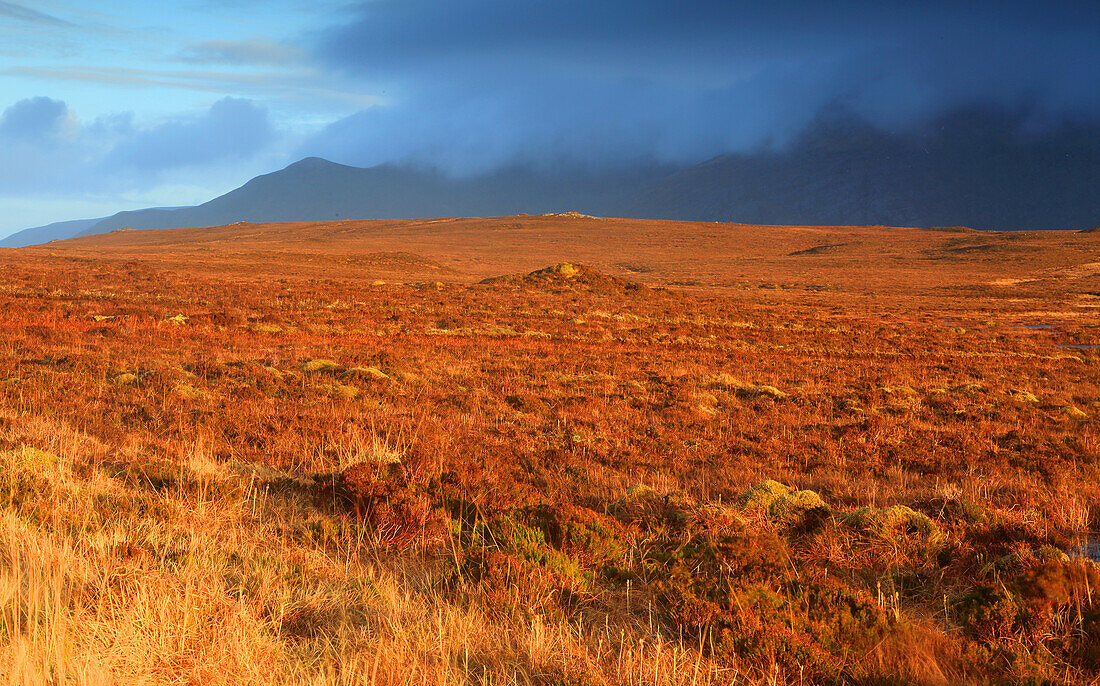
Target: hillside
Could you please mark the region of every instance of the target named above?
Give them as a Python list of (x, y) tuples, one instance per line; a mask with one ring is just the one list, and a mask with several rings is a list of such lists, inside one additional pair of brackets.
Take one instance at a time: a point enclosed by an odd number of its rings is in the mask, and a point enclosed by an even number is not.
[(289, 278), (363, 280), (398, 278), (469, 283), (506, 274), (522, 274), (565, 261), (588, 265), (607, 275), (651, 285), (733, 293), (746, 289), (772, 289), (772, 297), (795, 299), (840, 292), (887, 301), (911, 296), (952, 298), (958, 289), (998, 300), (1026, 302), (1027, 294), (1063, 292), (1072, 298), (1088, 298), (1091, 291), (1099, 292), (1100, 233), (1057, 231), (1031, 232), (983, 232), (962, 228), (922, 229), (892, 227), (788, 226), (598, 218), (557, 213), (483, 218), (402, 219), (291, 223), (237, 223), (225, 226), (141, 231), (119, 231), (54, 243), (41, 249), (91, 259), (105, 254), (190, 273), (231, 271), (257, 279)]
[(16, 248), (45, 243), (54, 240), (62, 240), (80, 235), (104, 219), (104, 218), (57, 222), (38, 227), (34, 227), (22, 230), (0, 240), (0, 247), (7, 247)]
[(263, 222), (319, 221), (349, 219), (474, 216), (493, 216), (523, 212), (538, 213), (574, 207), (602, 215), (612, 209), (611, 201), (634, 189), (654, 182), (668, 173), (668, 167), (648, 165), (613, 173), (594, 173), (581, 169), (542, 171), (525, 168), (506, 168), (493, 173), (464, 178), (453, 178), (433, 170), (387, 165), (369, 168), (349, 167), (318, 158), (307, 158), (276, 172), (255, 178), (239, 188), (199, 206), (172, 210), (147, 210), (123, 212), (103, 220), (83, 232), (86, 236), (126, 227), (141, 229), (223, 225), (238, 221)]

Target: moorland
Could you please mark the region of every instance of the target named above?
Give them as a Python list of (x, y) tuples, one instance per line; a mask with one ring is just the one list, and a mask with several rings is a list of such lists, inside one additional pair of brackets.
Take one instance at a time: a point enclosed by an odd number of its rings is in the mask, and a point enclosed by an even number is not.
[(113, 233), (0, 252), (0, 663), (9, 683), (806, 684), (1099, 683), (1100, 679), (1100, 569), (1091, 532), (1100, 525), (1100, 232), (979, 232), (964, 228), (790, 227), (604, 219), (564, 214), (491, 218), (265, 224)]

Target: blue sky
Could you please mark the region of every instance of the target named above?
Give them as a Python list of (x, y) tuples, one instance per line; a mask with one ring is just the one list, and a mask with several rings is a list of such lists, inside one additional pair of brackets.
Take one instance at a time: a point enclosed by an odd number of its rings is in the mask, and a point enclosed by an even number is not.
[(297, 0), (151, 3), (129, 0), (98, 2), (51, 0), (43, 2), (0, 2), (0, 144), (7, 150), (0, 164), (0, 234), (43, 222), (109, 214), (122, 209), (202, 202), (253, 177), (292, 162), (292, 154), (306, 136), (333, 121), (384, 101), (372, 88), (321, 66), (309, 50), (315, 35), (339, 22), (347, 3)]
[(780, 147), (824, 108), (842, 106), (888, 129), (919, 126), (951, 107), (979, 103), (1027, 110), (1032, 127), (1054, 127), (1069, 119), (1100, 119), (1100, 2), (872, 2), (868, 0), (743, 2), (708, 0), (313, 0), (193, 0), (153, 3), (130, 0), (0, 0), (0, 235), (38, 223), (110, 214), (127, 208), (198, 203), (310, 154), (361, 166), (390, 162), (429, 164), (467, 175), (511, 163), (608, 165), (651, 159), (688, 164), (731, 150)]

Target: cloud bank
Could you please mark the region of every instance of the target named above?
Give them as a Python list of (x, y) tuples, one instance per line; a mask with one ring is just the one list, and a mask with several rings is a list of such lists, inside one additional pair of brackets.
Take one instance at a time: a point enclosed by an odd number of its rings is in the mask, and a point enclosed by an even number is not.
[(953, 109), (978, 104), (1031, 112), (1030, 127), (1053, 127), (1066, 121), (1100, 118), (1100, 71), (1094, 49), (1100, 41), (1100, 4), (1088, 2), (951, 2), (917, 3), (856, 1), (751, 3), (726, 0), (610, 0), (599, 4), (574, 0), (467, 0), (373, 0), (359, 3), (351, 20), (329, 30), (315, 46), (317, 56), (333, 70), (393, 94), (391, 104), (360, 111), (324, 129), (300, 150), (363, 166), (397, 159), (437, 164), (456, 172), (475, 172), (517, 161), (654, 159), (686, 163), (724, 152), (785, 145), (824, 108), (843, 107), (890, 131), (918, 127)]
[(6, 152), (0, 159), (0, 195), (65, 193), (72, 194), (117, 192), (150, 188), (164, 181), (165, 175), (181, 169), (249, 159), (268, 148), (277, 135), (269, 120), (266, 110), (249, 100), (225, 98), (214, 103), (207, 111), (197, 115), (176, 117), (157, 124), (138, 126), (129, 112), (100, 117), (88, 123), (82, 123), (63, 101), (41, 96), (16, 102), (0, 115), (0, 145)]

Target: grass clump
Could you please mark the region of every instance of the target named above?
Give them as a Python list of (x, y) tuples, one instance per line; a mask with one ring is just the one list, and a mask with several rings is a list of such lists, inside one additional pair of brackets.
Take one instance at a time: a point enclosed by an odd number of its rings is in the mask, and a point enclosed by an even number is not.
[(353, 386), (332, 382), (334, 383), (325, 383), (319, 384), (315, 387), (327, 395), (333, 398), (338, 399), (350, 400), (356, 398), (360, 393), (359, 389)]
[(1060, 411), (1069, 418), (1079, 421), (1088, 419), (1088, 414), (1078, 408), (1071, 405), (1060, 407)]
[(265, 365), (260, 368), (266, 372), (272, 377), (277, 380), (282, 380), (285, 378), (286, 374), (280, 370), (272, 366)]
[(21, 445), (16, 448), (0, 452), (0, 463), (9, 468), (16, 466), (25, 468), (44, 469), (54, 466), (59, 462), (59, 458), (52, 453), (29, 446)]
[(983, 393), (989, 391), (985, 385), (978, 383), (964, 383), (951, 387), (950, 391), (958, 393)]
[(678, 525), (685, 523), (688, 519), (690, 507), (678, 494), (663, 494), (644, 484), (637, 484), (627, 489), (621, 497), (609, 506), (608, 512), (621, 521), (628, 522), (666, 522)]
[(212, 399), (212, 395), (208, 392), (191, 384), (181, 383), (175, 386), (176, 393), (182, 397), (189, 400), (208, 400)]
[(147, 461), (136, 461), (129, 463), (107, 464), (102, 467), (104, 473), (130, 486), (156, 491), (178, 491), (184, 493), (192, 493), (197, 490), (199, 483), (194, 473), (186, 467), (171, 462), (151, 460)]
[(941, 529), (926, 515), (903, 505), (894, 505), (884, 508), (864, 507), (842, 516), (842, 521), (850, 527), (882, 538), (891, 542), (898, 542), (904, 540), (914, 540), (930, 546), (937, 546), (945, 541), (945, 536)]
[(775, 480), (768, 480), (751, 488), (741, 496), (739, 501), (743, 509), (763, 512), (770, 521), (786, 526), (796, 526), (805, 522), (811, 512), (829, 510), (819, 494), (811, 490), (796, 490)]
[(140, 379), (136, 374), (127, 372), (116, 375), (112, 380), (112, 383), (117, 386), (125, 386), (134, 385), (138, 383)]
[(771, 385), (763, 385), (754, 388), (753, 390), (755, 397), (768, 397), (777, 400), (781, 400), (789, 397), (788, 394)]
[(337, 363), (331, 360), (325, 359), (314, 359), (303, 363), (301, 368), (303, 372), (311, 374), (318, 373), (334, 372), (340, 370), (341, 366)]
[(344, 371), (344, 375), (350, 377), (366, 378), (380, 380), (386, 380), (391, 377), (381, 370), (373, 366), (363, 367), (355, 366)]
[(573, 278), (579, 273), (579, 269), (574, 265), (570, 263), (562, 263), (551, 268), (552, 272), (565, 278)]
[(540, 528), (529, 526), (514, 516), (506, 516), (495, 525), (494, 538), (508, 550), (528, 561), (536, 564), (563, 579), (570, 579), (580, 582), (582, 578), (580, 566), (570, 556), (552, 547), (547, 541), (544, 533)]
[(1022, 389), (1014, 389), (1007, 391), (1007, 395), (1017, 401), (1035, 404), (1039, 403), (1040, 399), (1036, 395), (1029, 391)]
[(718, 373), (705, 378), (704, 385), (711, 388), (718, 388), (733, 392), (742, 397), (749, 398), (767, 397), (777, 401), (790, 397), (787, 393), (771, 385), (757, 385), (744, 383), (727, 373)]

